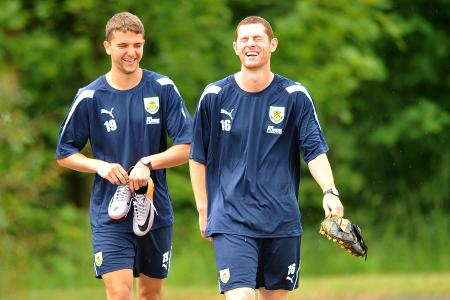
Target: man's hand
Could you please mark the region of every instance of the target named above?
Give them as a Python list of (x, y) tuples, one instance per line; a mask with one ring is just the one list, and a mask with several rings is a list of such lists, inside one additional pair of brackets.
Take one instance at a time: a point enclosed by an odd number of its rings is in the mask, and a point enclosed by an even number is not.
[(205, 211), (199, 211), (199, 227), (201, 236), (205, 239), (211, 242), (214, 240), (210, 237), (206, 237), (207, 216), (207, 212)]
[(342, 218), (344, 214), (344, 209), (339, 197), (329, 193), (328, 193), (323, 196), (323, 208), (325, 213), (325, 217), (332, 216), (337, 216)]
[(138, 161), (131, 171), (130, 173), (129, 180), (129, 187), (132, 192), (133, 192), (144, 186), (146, 186), (151, 173), (149, 167), (148, 167), (139, 161)]
[(127, 183), (129, 179), (127, 173), (120, 164), (114, 163), (103, 162), (98, 166), (96, 171), (98, 175), (112, 183), (118, 185)]

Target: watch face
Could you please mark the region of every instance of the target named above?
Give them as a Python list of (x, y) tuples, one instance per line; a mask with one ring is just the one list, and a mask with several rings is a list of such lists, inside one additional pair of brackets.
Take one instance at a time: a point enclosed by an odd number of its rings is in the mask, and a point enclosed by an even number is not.
[(151, 161), (147, 158), (142, 158), (141, 161), (143, 164), (148, 165), (150, 162)]

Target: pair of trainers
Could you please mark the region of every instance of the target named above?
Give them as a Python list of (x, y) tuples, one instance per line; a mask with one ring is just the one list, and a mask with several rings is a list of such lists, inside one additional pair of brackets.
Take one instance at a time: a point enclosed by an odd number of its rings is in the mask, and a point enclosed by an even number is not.
[(109, 204), (108, 211), (110, 218), (117, 220), (121, 219), (127, 215), (130, 209), (132, 203), (134, 208), (133, 223), (133, 230), (136, 235), (142, 236), (148, 233), (152, 226), (154, 219), (154, 215), (156, 211), (155, 207), (153, 204), (153, 200), (154, 184), (150, 177), (147, 185), (136, 191), (133, 196), (127, 184), (119, 185)]

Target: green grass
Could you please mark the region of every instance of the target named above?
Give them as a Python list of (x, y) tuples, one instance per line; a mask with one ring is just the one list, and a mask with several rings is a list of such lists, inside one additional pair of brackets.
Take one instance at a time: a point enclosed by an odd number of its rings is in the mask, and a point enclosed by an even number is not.
[[(300, 280), (300, 288), (290, 294), (289, 300), (348, 299), (362, 300), (389, 299), (450, 299), (450, 273), (427, 273), (422, 274), (390, 274), (354, 275), (326, 277), (308, 277)], [(21, 291), (10, 295), (2, 295), (2, 300), (51, 300), (55, 299), (74, 300), (95, 300), (105, 299), (105, 293), (101, 281), (95, 288), (58, 289)], [(165, 300), (207, 300), (224, 299), (224, 297), (218, 294), (216, 286), (191, 286), (187, 287), (175, 286), (168, 284), (165, 289)]]
[[(445, 296), (450, 300), (450, 251), (450, 240), (448, 235), (450, 224), (447, 216), (433, 216), (434, 223), (429, 219), (413, 219), (406, 227), (394, 222), (385, 224), (382, 228), (378, 226), (365, 226), (365, 236), (369, 245), (369, 255), (367, 260), (355, 258), (318, 234), (317, 226), (307, 224), (302, 240), (300, 289), (291, 294), (290, 299), (359, 299), (383, 299), (384, 295), (406, 299), (415, 296), (423, 296), (422, 300), (434, 296)], [(0, 300), (57, 299), (71, 300), (76, 299), (88, 300), (105, 299), (102, 281), (94, 279), (93, 273), (90, 235), (84, 234), (90, 230), (86, 215), (82, 221), (75, 217), (75, 223), (79, 224), (76, 231), (70, 231), (70, 222), (60, 222), (57, 237), (51, 248), (41, 248), (32, 243), (27, 244), (19, 243), (11, 236), (0, 238)], [(199, 237), (196, 215), (190, 216), (182, 215), (178, 217), (174, 229), (173, 251), (170, 276), (167, 281), (166, 300), (177, 299), (224, 299), (217, 294), (217, 275), (212, 244)], [(70, 210), (62, 215), (68, 215), (64, 220), (72, 218)], [(434, 243), (423, 243), (430, 240)]]

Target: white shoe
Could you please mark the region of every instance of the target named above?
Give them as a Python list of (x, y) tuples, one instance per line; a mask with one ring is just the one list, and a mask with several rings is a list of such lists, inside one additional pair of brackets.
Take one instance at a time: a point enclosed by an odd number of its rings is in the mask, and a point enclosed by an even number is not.
[(142, 236), (148, 233), (153, 225), (154, 217), (156, 210), (153, 204), (153, 193), (154, 189), (153, 180), (149, 179), (146, 192), (141, 194), (142, 193), (135, 193), (133, 200), (134, 209), (133, 224), (133, 230), (136, 235)]
[(131, 192), (127, 184), (118, 186), (115, 193), (111, 199), (108, 208), (108, 213), (111, 219), (118, 220), (126, 216), (130, 210), (131, 204)]

